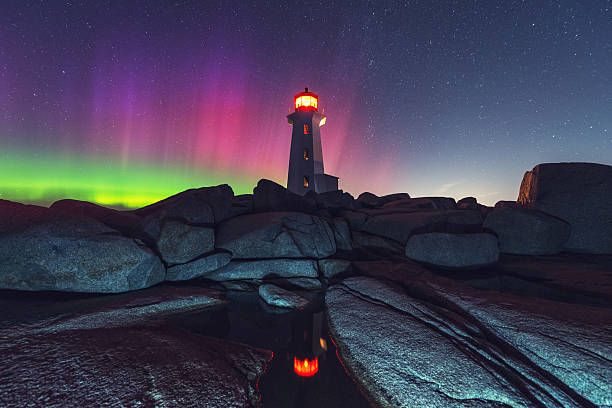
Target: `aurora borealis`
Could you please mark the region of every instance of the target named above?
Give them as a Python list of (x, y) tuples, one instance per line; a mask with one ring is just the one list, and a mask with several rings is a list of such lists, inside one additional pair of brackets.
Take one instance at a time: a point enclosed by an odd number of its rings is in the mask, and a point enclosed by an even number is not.
[(523, 172), (544, 161), (586, 161), (612, 164), (612, 2), (595, 1), (582, 5), (572, 1), (504, 2), (407, 1), (290, 3), (179, 1), (5, 1), (0, 6), (0, 198), (46, 204), (67, 197), (126, 207), (142, 206), (188, 188), (228, 182), (237, 194), (249, 193), (260, 177), (286, 184), (290, 131), (286, 118), (295, 94), (307, 86), (318, 94), (328, 120), (321, 132), (326, 172), (340, 177), (340, 187), (356, 196), (365, 190), (380, 194), (404, 191), (414, 195), (475, 196), (487, 205), (502, 199), (515, 199)]

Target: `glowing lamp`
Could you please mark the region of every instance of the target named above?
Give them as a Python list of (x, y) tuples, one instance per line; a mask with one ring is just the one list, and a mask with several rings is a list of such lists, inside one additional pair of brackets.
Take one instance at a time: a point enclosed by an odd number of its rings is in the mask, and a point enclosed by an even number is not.
[(301, 360), (294, 356), (294, 371), (298, 376), (305, 377), (311, 377), (315, 375), (318, 371), (318, 358), (316, 357), (312, 360), (307, 359)]
[(318, 97), (315, 93), (308, 92), (308, 88), (305, 88), (305, 91), (294, 96), (294, 98), (296, 111), (318, 111)]

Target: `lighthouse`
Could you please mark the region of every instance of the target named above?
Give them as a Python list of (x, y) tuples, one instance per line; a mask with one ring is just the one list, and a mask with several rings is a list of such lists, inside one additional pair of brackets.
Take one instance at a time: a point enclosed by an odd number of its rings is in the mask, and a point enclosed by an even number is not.
[(295, 111), (287, 116), (288, 121), (292, 128), (292, 135), (287, 184), (287, 189), (298, 194), (303, 195), (310, 191), (319, 193), (338, 190), (338, 178), (324, 173), (320, 128), (325, 124), (326, 118), (323, 114), (318, 112), (319, 100), (318, 96), (305, 88), (305, 91), (294, 96)]

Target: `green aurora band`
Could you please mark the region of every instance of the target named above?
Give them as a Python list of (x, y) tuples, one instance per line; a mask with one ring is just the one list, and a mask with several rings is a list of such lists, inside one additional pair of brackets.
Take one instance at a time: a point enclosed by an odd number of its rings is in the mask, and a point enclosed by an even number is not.
[(150, 204), (187, 189), (229, 183), (236, 194), (250, 193), (257, 180), (243, 175), (225, 171), (165, 165), (130, 159), (126, 164), (114, 157), (98, 156), (76, 156), (70, 153), (54, 152), (43, 153), (23, 150), (4, 150), (0, 154), (0, 199), (43, 205), (48, 205), (60, 199), (68, 198), (93, 202), (103, 205), (118, 208), (137, 208)]

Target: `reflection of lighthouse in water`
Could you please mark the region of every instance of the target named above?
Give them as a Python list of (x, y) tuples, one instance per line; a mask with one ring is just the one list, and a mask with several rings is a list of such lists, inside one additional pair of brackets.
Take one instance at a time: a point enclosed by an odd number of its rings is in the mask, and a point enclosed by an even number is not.
[(311, 315), (307, 314), (298, 318), (292, 326), (292, 337), (291, 348), (294, 354), (293, 359), (293, 365), (294, 373), (302, 377), (310, 377), (316, 374), (319, 368), (319, 357), (324, 354), (327, 349), (327, 345), (322, 335), (324, 312), (319, 312)]
[(309, 191), (322, 192), (338, 190), (338, 178), (324, 173), (320, 128), (326, 123), (326, 118), (323, 114), (318, 112), (318, 96), (305, 88), (305, 92), (299, 93), (294, 97), (295, 111), (287, 116), (288, 122), (293, 126), (287, 185), (287, 189), (295, 193), (302, 195)]

